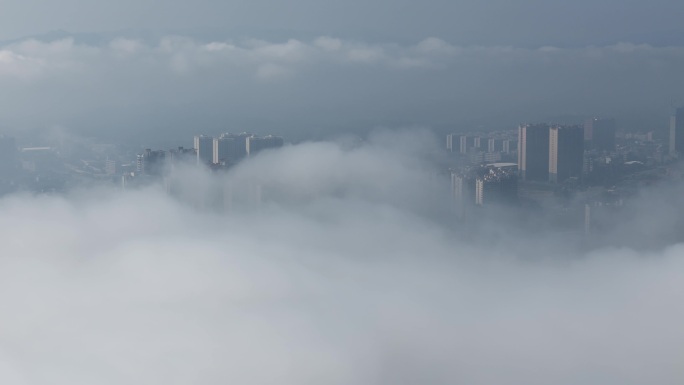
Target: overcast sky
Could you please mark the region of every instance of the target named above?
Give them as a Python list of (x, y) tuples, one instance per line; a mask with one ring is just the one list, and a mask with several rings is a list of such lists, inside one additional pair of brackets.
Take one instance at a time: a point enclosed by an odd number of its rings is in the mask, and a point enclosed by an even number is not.
[(324, 2), (313, 0), (296, 0), (285, 2), (276, 0), (236, 1), (202, 0), (195, 1), (173, 0), (162, 2), (147, 0), (125, 0), (114, 2), (79, 0), (50, 1), (38, 0), (9, 0), (2, 3), (0, 38), (12, 38), (59, 29), (75, 32), (96, 32), (129, 29), (172, 30), (213, 28), (221, 30), (239, 28), (303, 31), (319, 34), (326, 34), (380, 37), (417, 40), (432, 36), (449, 40), (457, 44), (574, 45), (602, 44), (633, 39), (647, 39), (654, 43), (681, 35), (682, 27), (678, 16), (684, 12), (684, 4), (675, 0), (660, 0), (648, 2), (632, 0), (565, 1), (519, 0), (514, 1), (436, 0), (421, 2), (406, 0), (357, 0)]
[(72, 0), (59, 2), (5, 1), (0, 12), (0, 101), (5, 108), (0, 115), (2, 132), (33, 133), (59, 127), (82, 135), (149, 146), (189, 145), (192, 134), (228, 131), (273, 132), (296, 140), (334, 136), (341, 132), (365, 133), (377, 127), (430, 127), (441, 135), (451, 131), (511, 128), (524, 121), (579, 121), (590, 116), (616, 117), (622, 129), (665, 130), (672, 103), (683, 103), (684, 28), (676, 17), (684, 12), (682, 2), (592, 1), (562, 2), (536, 1), (365, 1), (325, 2), (304, 0), (288, 1), (170, 1), (162, 3), (149, 1), (96, 2)]

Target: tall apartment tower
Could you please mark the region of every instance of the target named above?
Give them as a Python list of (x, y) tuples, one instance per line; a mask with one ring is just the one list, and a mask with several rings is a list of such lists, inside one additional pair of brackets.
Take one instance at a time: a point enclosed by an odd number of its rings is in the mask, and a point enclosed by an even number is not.
[(477, 136), (473, 138), (473, 146), (474, 148), (479, 150), (483, 148), (482, 143), (483, 141), (481, 137)]
[(213, 163), (215, 164), (228, 163), (229, 164), (238, 162), (247, 155), (247, 138), (254, 135), (248, 133), (236, 134), (224, 133), (218, 138), (213, 138)]
[(549, 125), (545, 124), (525, 124), (519, 126), (518, 133), (518, 164), (520, 175), (523, 180), (536, 181), (548, 181), (549, 173)]
[(601, 151), (613, 151), (615, 147), (616, 124), (614, 119), (609, 119), (592, 118), (584, 122), (584, 141), (593, 149)]
[(224, 161), (228, 156), (227, 151), (228, 153), (229, 142), (234, 142), (233, 138), (223, 137), (223, 135), (218, 138), (213, 138), (212, 149), (212, 164), (219, 164)]
[(454, 148), (453, 144), (454, 140), (454, 138), (458, 138), (458, 135), (456, 134), (448, 134), (446, 138), (446, 147), (448, 152), (453, 152)]
[(282, 137), (274, 136), (268, 135), (270, 136), (261, 137), (251, 136), (246, 138), (246, 150), (247, 156), (253, 156), (257, 153), (265, 149), (282, 147), (284, 144), (284, 140)]
[(493, 204), (510, 204), (516, 202), (518, 198), (518, 177), (515, 165), (497, 165), (496, 164), (486, 166), (483, 171), (476, 180), (475, 193), (475, 203), (479, 206), (483, 206)]
[(465, 175), (455, 172), (451, 172), (451, 186), (452, 196), (454, 204), (454, 209), (455, 213), (458, 218), (465, 218), (468, 205), (469, 194), (468, 193), (468, 181)]
[(479, 206), (483, 206), (484, 204), (484, 196), (485, 184), (484, 179), (478, 178), (476, 181), (475, 203), (475, 204)]
[(519, 141), (517, 140), (504, 140), (502, 146), (503, 147), (502, 151), (505, 153), (509, 154), (518, 150), (518, 145)]
[(475, 137), (467, 135), (460, 135), (459, 138), (459, 153), (464, 154), (468, 153), (471, 149), (475, 147)]
[(504, 143), (503, 139), (489, 138), (487, 141), (487, 152), (493, 153), (494, 152), (499, 152), (503, 151)]
[(105, 164), (104, 171), (105, 169), (105, 174), (110, 175), (115, 175), (117, 172), (118, 166), (118, 162), (115, 160), (110, 159), (106, 159)]
[(680, 154), (684, 152), (684, 107), (676, 108), (673, 114), (670, 119), (670, 128), (669, 149), (670, 155), (675, 155)]
[(582, 127), (578, 126), (552, 126), (549, 131), (549, 167), (548, 171), (549, 181), (553, 183), (560, 183), (572, 177), (580, 178), (582, 174), (584, 150), (584, 131)]
[(165, 151), (160, 150), (156, 151), (150, 149), (146, 149), (143, 153), (137, 155), (136, 170), (140, 174), (152, 176), (162, 176), (166, 170), (165, 155), (166, 155)]
[(196, 154), (197, 160), (197, 164), (211, 164), (213, 161), (213, 138), (209, 136), (203, 135), (199, 135), (194, 137), (194, 147)]

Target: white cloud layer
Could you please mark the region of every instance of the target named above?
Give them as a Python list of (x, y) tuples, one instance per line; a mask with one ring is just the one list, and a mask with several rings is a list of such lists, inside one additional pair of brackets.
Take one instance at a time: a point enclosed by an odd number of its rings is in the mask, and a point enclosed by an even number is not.
[[(250, 39), (238, 43), (230, 42), (217, 42), (201, 43), (185, 37), (166, 37), (151, 46), (135, 39), (118, 38), (103, 46), (79, 45), (71, 38), (48, 42), (29, 40), (7, 46), (0, 51), (3, 59), (0, 63), (0, 75), (12, 78), (19, 74), (24, 78), (39, 78), (53, 71), (64, 71), (85, 68), (97, 71), (106, 66), (118, 66), (134, 63), (137, 67), (147, 63), (156, 66), (158, 70), (170, 70), (181, 73), (215, 67), (226, 67), (239, 71), (256, 69), (253, 75), (260, 79), (261, 68), (279, 66), (290, 72), (318, 64), (329, 62), (365, 65), (381, 65), (390, 68), (430, 67), (436, 65), (433, 53), (453, 52), (455, 48), (437, 39), (429, 39), (415, 47), (402, 47), (394, 45), (372, 45), (350, 42), (328, 37), (321, 37), (310, 43), (292, 39), (282, 43), (274, 43), (260, 40)], [(19, 62), (30, 60), (45, 65), (29, 68), (20, 68)]]
[(189, 127), (214, 134), (229, 129), (268, 132), (301, 137), (345, 129), (366, 130), (370, 127), (426, 125), (449, 131), (510, 127), (519, 122), (561, 116), (614, 116), (633, 129), (657, 129), (665, 126), (671, 103), (684, 100), (679, 84), (683, 81), (684, 47), (622, 43), (613, 45), (570, 48), (547, 46), (536, 48), (505, 46), (455, 45), (433, 36), (413, 44), (377, 44), (325, 36), (307, 40), (288, 39), (275, 42), (255, 39), (204, 41), (181, 36), (170, 36), (158, 39), (113, 38), (97, 45), (70, 38), (52, 41), (25, 40), (0, 47), (0, 102), (6, 107), (0, 118), (0, 127), (16, 131), (41, 129), (59, 124), (90, 136), (107, 135), (118, 140), (139, 140), (143, 136), (148, 143), (162, 132), (178, 143)]
[[(28, 40), (8, 45), (0, 49), (0, 75), (11, 78), (19, 74), (23, 78), (38, 78), (52, 72), (87, 69), (97, 71), (125, 65), (143, 66), (150, 65), (156, 70), (169, 70), (180, 73), (222, 67), (251, 72), (256, 78), (262, 66), (280, 66), (290, 72), (304, 70), (308, 67), (333, 63), (341, 65), (379, 66), (386, 69), (443, 69), (474, 60), (493, 60), (497, 62), (533, 61), (562, 63), (574, 57), (575, 65), (597, 64), (592, 62), (614, 58), (627, 62), (649, 58), (650, 65), (664, 64), (668, 60), (682, 60), (684, 56), (684, 47), (657, 47), (646, 44), (621, 43), (607, 46), (592, 46), (581, 48), (562, 48), (547, 46), (534, 49), (505, 46), (456, 46), (435, 37), (428, 38), (413, 45), (383, 44), (370, 44), (345, 40), (324, 36), (309, 42), (292, 39), (282, 42), (271, 42), (249, 38), (238, 42), (228, 41), (200, 42), (186, 37), (170, 36), (161, 39), (157, 44), (149, 44), (137, 39), (117, 38), (102, 46), (76, 43), (72, 37), (49, 42)], [(40, 63), (40, 66), (20, 65), (27, 62)]]
[[(0, 199), (0, 231), (4, 237), (0, 266), (0, 383), (29, 385), (128, 384), (517, 384), (680, 384), (684, 379), (681, 363), (684, 358), (683, 245), (675, 244), (650, 253), (611, 248), (581, 255), (546, 244), (535, 236), (523, 239), (524, 249), (508, 247), (514, 237), (486, 246), (457, 239), (447, 227), (424, 216), (416, 198), (439, 202), (427, 196), (424, 182), (430, 168), (421, 154), (431, 146), (429, 137), (400, 136), (393, 143), (381, 134), (364, 146), (347, 149), (328, 142), (283, 148), (248, 161), (227, 177), (234, 183), (248, 178), (302, 200), (297, 204), (264, 204), (260, 211), (226, 214), (192, 209), (155, 188), (124, 192), (87, 190), (64, 197), (14, 196)], [(191, 190), (208, 184), (206, 176), (196, 175)]]

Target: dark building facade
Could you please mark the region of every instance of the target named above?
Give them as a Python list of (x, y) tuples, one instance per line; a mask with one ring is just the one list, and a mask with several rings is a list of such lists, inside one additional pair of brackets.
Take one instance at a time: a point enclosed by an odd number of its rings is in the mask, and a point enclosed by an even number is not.
[(165, 154), (167, 166), (168, 166), (170, 171), (172, 171), (181, 164), (190, 164), (196, 161), (196, 152), (194, 148), (189, 148), (180, 147), (170, 150)]
[(454, 205), (454, 210), (457, 217), (462, 219), (466, 217), (469, 211), (471, 211), (475, 203), (475, 177), (468, 171), (451, 172), (451, 188)]
[(558, 183), (563, 182), (569, 178), (573, 177), (580, 178), (582, 174), (584, 159), (584, 130), (579, 126), (554, 126), (549, 129), (549, 169), (548, 174), (550, 182)]
[(483, 206), (493, 204), (515, 204), (518, 199), (518, 179), (516, 167), (509, 165), (502, 167), (495, 164), (483, 167), (476, 180), (476, 188), (475, 195), (476, 205)]
[(247, 156), (253, 156), (259, 152), (266, 149), (277, 148), (281, 148), (284, 144), (284, 140), (282, 137), (274, 136), (270, 136), (261, 137), (251, 136), (246, 138), (246, 148)]
[(166, 165), (165, 161), (166, 157), (166, 153), (162, 150), (154, 151), (150, 149), (146, 149), (144, 153), (137, 155), (137, 172), (143, 175), (154, 176), (162, 176), (166, 170)]
[(669, 150), (670, 154), (673, 155), (681, 154), (684, 150), (684, 107), (676, 108), (670, 120), (670, 127)]
[(523, 180), (536, 181), (548, 181), (549, 173), (549, 124), (519, 125), (518, 136), (518, 164), (520, 176)]
[(194, 148), (198, 165), (201, 164), (210, 165), (213, 161), (213, 138), (209, 136), (203, 135), (199, 135), (194, 137)]
[(608, 119), (592, 118), (584, 122), (584, 140), (587, 145), (587, 149), (594, 149), (600, 151), (613, 151), (615, 148), (616, 124), (614, 119)]
[(246, 133), (236, 134), (226, 133), (217, 138), (215, 138), (213, 142), (213, 164), (232, 164), (237, 162), (247, 156), (247, 142), (248, 138), (254, 135)]
[(465, 154), (472, 150), (475, 146), (475, 137), (473, 136), (466, 135), (463, 135), (459, 136), (459, 153), (464, 154)]
[(487, 142), (487, 152), (502, 152), (503, 148), (504, 140), (500, 139), (493, 138), (489, 138)]
[(518, 145), (519, 141), (517, 140), (504, 140), (503, 143), (502, 151), (508, 154), (519, 151), (518, 150)]

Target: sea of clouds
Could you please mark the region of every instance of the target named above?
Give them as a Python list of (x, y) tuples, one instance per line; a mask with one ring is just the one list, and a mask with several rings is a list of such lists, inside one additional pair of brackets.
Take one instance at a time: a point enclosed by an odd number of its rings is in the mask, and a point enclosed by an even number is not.
[[(433, 190), (446, 186), (434, 181), (431, 135), (378, 133), (365, 142), (349, 146), (342, 142), (306, 143), (260, 154), (221, 177), (198, 170), (185, 170), (186, 191), (196, 191), (214, 183), (239, 183), (248, 179), (281, 195), (254, 208), (229, 212), (203, 207), (167, 194), (161, 185), (123, 191), (112, 188), (90, 188), (59, 196), (16, 194), (0, 199), (0, 383), (21, 385), (140, 384), (639, 384), (678, 384), (684, 382), (684, 283), (684, 246), (675, 242), (639, 251), (618, 245), (581, 252), (532, 234), (522, 238), (499, 231), (500, 240), (488, 242), (485, 230), (468, 240), (457, 234), (440, 213), (446, 198)], [(492, 228), (516, 225), (492, 223)]]

